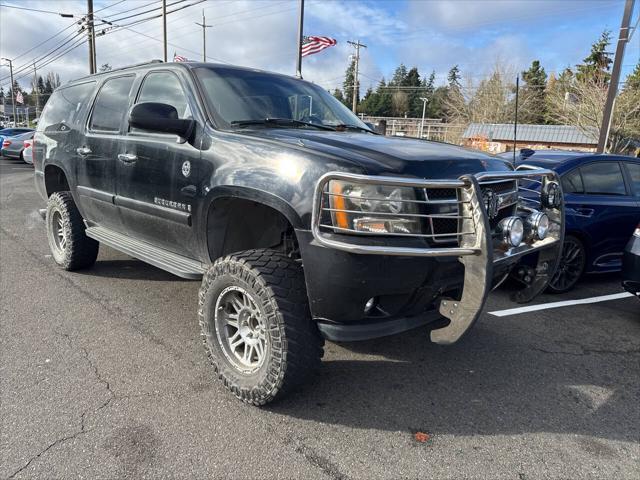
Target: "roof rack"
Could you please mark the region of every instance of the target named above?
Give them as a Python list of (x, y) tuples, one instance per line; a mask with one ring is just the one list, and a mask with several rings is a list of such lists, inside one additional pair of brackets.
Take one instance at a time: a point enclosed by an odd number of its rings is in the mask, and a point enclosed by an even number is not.
[(103, 72), (99, 72), (75, 79), (70, 82), (72, 82), (94, 76), (99, 75), (115, 72), (122, 70), (153, 64), (164, 63), (164, 61), (159, 59), (152, 59), (152, 60), (135, 64), (128, 65), (110, 70)]

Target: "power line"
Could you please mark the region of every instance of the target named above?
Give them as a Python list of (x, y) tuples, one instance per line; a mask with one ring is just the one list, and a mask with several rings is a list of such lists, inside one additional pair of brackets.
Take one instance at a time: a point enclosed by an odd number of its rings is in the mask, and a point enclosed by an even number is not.
[(0, 4), (0, 7), (11, 8), (20, 10), (24, 10), (36, 12), (41, 13), (46, 13), (59, 15), (65, 17), (77, 17), (82, 15), (72, 14), (68, 14), (54, 11), (38, 9), (30, 8), (22, 6), (9, 5), (5, 4)]
[(44, 44), (48, 42), (62, 33), (70, 28), (74, 27), (78, 23), (74, 22), (56, 33), (50, 37), (31, 48), (23, 52), (17, 56), (13, 58), (13, 62), (14, 61), (20, 58), (34, 50)]

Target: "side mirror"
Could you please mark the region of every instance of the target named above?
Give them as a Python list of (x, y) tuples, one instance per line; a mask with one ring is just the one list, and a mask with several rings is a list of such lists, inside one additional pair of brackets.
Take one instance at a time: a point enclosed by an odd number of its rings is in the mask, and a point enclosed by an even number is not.
[(133, 106), (130, 112), (129, 119), (130, 126), (136, 128), (159, 133), (169, 133), (178, 135), (183, 138), (188, 138), (193, 130), (196, 121), (189, 119), (179, 119), (176, 108), (171, 105), (153, 102), (143, 102)]

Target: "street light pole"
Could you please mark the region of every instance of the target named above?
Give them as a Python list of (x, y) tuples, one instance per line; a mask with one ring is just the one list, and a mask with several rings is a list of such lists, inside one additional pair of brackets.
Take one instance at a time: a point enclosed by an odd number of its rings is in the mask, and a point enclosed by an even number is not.
[(420, 132), (420, 139), (422, 139), (423, 135), (426, 109), (426, 105), (428, 101), (428, 98), (422, 97), (420, 97), (420, 99), (423, 103), (422, 117), (421, 121)]
[(9, 63), (10, 72), (11, 90), (12, 102), (13, 122), (13, 126), (16, 127), (16, 106), (15, 101), (14, 82), (13, 73), (12, 60), (7, 58), (1, 58)]

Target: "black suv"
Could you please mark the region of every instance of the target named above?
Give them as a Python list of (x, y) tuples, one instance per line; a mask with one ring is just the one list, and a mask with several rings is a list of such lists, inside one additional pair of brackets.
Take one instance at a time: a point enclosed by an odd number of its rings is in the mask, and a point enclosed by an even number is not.
[[(44, 109), (34, 141), (36, 187), (46, 202), (46, 229), (54, 261), (67, 270), (89, 267), (95, 262), (100, 242), (184, 278), (202, 278), (198, 314), (204, 341), (215, 370), (228, 389), (245, 402), (261, 405), (281, 396), (308, 378), (322, 358), (324, 340), (351, 341), (384, 336), (431, 323), (431, 340), (446, 345), (459, 339), (481, 314), (488, 293), (518, 265), (524, 287), (513, 294), (518, 302), (528, 301), (544, 289), (556, 266), (564, 228), (561, 190), (554, 172), (542, 169), (517, 172), (502, 159), (446, 144), (378, 135), (324, 89), (297, 78), (227, 65), (152, 62), (76, 80), (56, 90)], [(537, 196), (519, 194), (535, 181)], [(519, 263), (522, 255), (533, 255), (525, 265)]]

